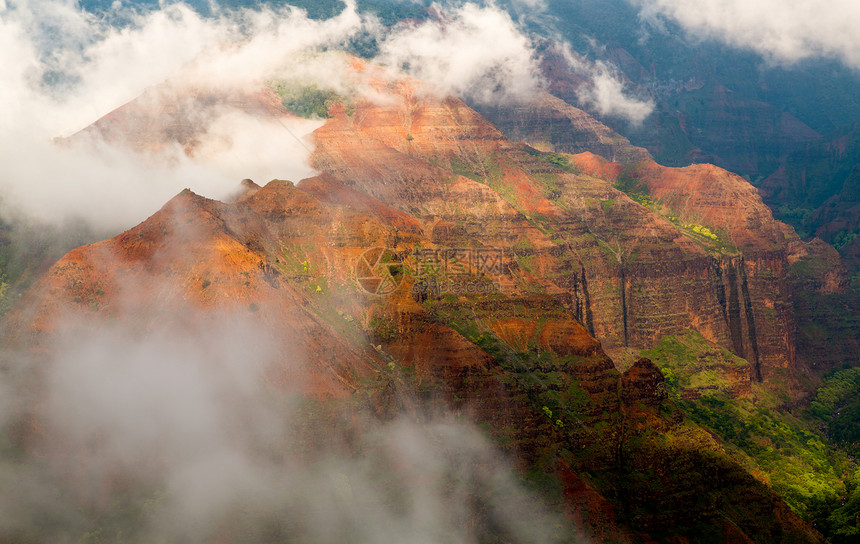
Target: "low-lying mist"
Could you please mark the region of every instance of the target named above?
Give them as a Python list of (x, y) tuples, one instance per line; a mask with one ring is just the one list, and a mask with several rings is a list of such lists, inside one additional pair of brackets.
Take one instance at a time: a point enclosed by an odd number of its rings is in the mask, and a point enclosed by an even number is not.
[[(477, 542), (568, 542), (567, 520), (550, 512), (539, 497), (527, 490), (505, 460), (477, 427), (437, 406), (430, 409), (411, 402), (409, 387), (394, 379), (403, 412), (379, 419), (361, 395), (337, 399), (315, 399), (303, 393), (306, 354), (283, 351), (284, 339), (246, 316), (188, 309), (143, 326), (139, 313), (122, 318), (83, 320), (76, 315), (63, 320), (41, 354), (6, 354), (1, 414), (11, 440), (4, 444), (0, 476), (0, 540), (12, 542)], [(295, 381), (277, 387), (266, 378), (273, 367), (290, 369)]]

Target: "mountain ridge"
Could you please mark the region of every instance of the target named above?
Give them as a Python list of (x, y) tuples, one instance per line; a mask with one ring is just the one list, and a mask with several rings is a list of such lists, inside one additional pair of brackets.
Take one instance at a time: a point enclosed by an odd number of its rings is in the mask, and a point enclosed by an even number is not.
[[(652, 347), (661, 337), (694, 327), (713, 342), (751, 357), (750, 381), (758, 379), (782, 392), (798, 388), (789, 302), (770, 293), (788, 291), (788, 258), (804, 244), (787, 228), (775, 222), (746, 181), (710, 166), (673, 170), (646, 161), (631, 169), (591, 155), (548, 154), (506, 140), (500, 131), (459, 100), (417, 96), (409, 85), (394, 86), (394, 105), (357, 102), (351, 112), (340, 103), (329, 107), (330, 118), (314, 134), (313, 165), (325, 173), (295, 184), (275, 180), (261, 187), (248, 180), (234, 203), (221, 203), (184, 191), (144, 223), (111, 240), (72, 251), (39, 281), (6, 319), (7, 339), (50, 350), (53, 319), (79, 314), (121, 319), (124, 307), (136, 309), (138, 328), (190, 306), (207, 312), (232, 311), (279, 331), (281, 353), (297, 350), (311, 359), (304, 370), (276, 362), (265, 374), (274, 387), (298, 386), (310, 399), (346, 399), (364, 395), (375, 413), (395, 412), (399, 402), (389, 387), (367, 388), (391, 369), (403, 368), (426, 394), (486, 424), (523, 468), (543, 472), (563, 481), (564, 508), (592, 534), (632, 541), (686, 534), (687, 523), (759, 541), (763, 531), (786, 531), (807, 542), (821, 540), (779, 498), (728, 457), (703, 429), (689, 422), (667, 398), (663, 375), (649, 360), (637, 359), (621, 373), (605, 351)], [(725, 226), (728, 245), (706, 227), (710, 206), (724, 212), (740, 194), (746, 199)], [(705, 490), (684, 481), (701, 462), (724, 476), (723, 486)], [(20, 442), (51, 444), (55, 432), (32, 421)], [(689, 181), (698, 181), (707, 198), (679, 203), (678, 194)], [(773, 527), (751, 513), (756, 508), (781, 512)], [(628, 480), (642, 471), (656, 471), (656, 480)], [(124, 284), (140, 297), (138, 303), (124, 302)], [(763, 314), (769, 299), (778, 319)], [(132, 125), (130, 134), (156, 130)], [(426, 261), (441, 256), (466, 261)], [(691, 507), (705, 492), (707, 504)], [(689, 440), (707, 448), (688, 449)]]

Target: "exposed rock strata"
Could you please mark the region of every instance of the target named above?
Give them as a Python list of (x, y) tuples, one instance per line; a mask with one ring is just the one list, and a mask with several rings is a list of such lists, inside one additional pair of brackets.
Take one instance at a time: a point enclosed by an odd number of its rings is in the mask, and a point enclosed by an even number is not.
[(581, 110), (548, 93), (544, 92), (535, 96), (533, 100), (525, 104), (494, 107), (477, 107), (478, 111), (503, 131), (510, 140), (523, 142), (542, 151), (554, 151), (574, 154), (584, 152), (594, 153), (614, 162), (625, 163), (636, 162), (652, 158), (646, 149), (632, 145), (627, 139)]
[[(817, 539), (776, 497), (708, 444), (702, 433), (671, 417), (654, 366), (640, 360), (621, 377), (603, 349), (653, 346), (662, 336), (692, 329), (748, 358), (764, 381), (794, 378), (793, 336), (786, 278), (792, 232), (773, 221), (744, 181), (712, 167), (673, 171), (647, 162), (633, 173), (588, 154), (557, 162), (530, 147), (509, 143), (497, 129), (459, 100), (417, 96), (405, 85), (392, 87), (393, 103), (358, 103), (354, 111), (335, 105), (331, 119), (315, 133), (314, 165), (325, 174), (297, 184), (275, 181), (259, 188), (246, 183), (246, 192), (230, 205), (183, 193), (148, 221), (117, 238), (73, 251), (36, 285), (9, 321), (9, 339), (44, 345), (62, 311), (105, 316), (126, 302), (125, 284), (134, 286), (145, 318), (172, 312), (178, 304), (252, 312), (263, 323), (283, 328), (285, 344), (314, 355), (302, 376), (309, 395), (320, 399), (347, 396), (361, 389), (361, 383), (395, 360), (411, 369), (424, 392), (487, 423), (523, 467), (536, 467), (562, 479), (568, 507), (590, 508), (579, 518), (597, 534), (613, 533), (588, 521), (604, 517), (623, 527), (615, 533), (622, 540), (670, 533), (691, 523), (749, 538), (762, 530), (753, 511), (779, 510), (779, 527), (808, 542)], [(419, 270), (416, 249), (465, 252), (498, 251), (498, 263), (491, 268), (469, 260), (458, 269), (476, 290), (455, 293), (445, 281), (450, 270), (424, 275), (387, 267), (395, 286), (382, 297), (359, 282), (356, 264), (369, 251), (387, 251), (391, 261)], [(640, 205), (612, 185), (621, 174), (632, 174), (665, 209)], [(733, 247), (719, 246), (684, 226), (686, 221), (718, 230)], [(687, 480), (704, 466), (727, 485), (722, 487), (691, 486)], [(397, 400), (383, 390), (372, 402), (378, 414), (388, 413)], [(270, 374), (273, 385), (283, 386), (297, 377), (275, 363)], [(624, 480), (642, 471), (655, 475), (653, 482)], [(576, 499), (590, 487), (602, 498)], [(739, 515), (738, 495), (753, 497)], [(694, 183), (698, 192), (684, 198), (683, 189)]]

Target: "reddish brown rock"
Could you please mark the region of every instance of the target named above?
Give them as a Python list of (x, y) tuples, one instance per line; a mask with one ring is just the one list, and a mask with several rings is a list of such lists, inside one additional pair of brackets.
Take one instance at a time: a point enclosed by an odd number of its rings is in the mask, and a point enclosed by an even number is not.
[[(704, 293), (704, 300), (710, 298), (718, 303), (713, 308), (724, 316), (717, 322), (695, 319), (691, 324), (709, 339), (733, 350), (753, 364), (756, 379), (794, 380), (795, 374), (795, 317), (793, 313), (789, 280), (789, 257), (797, 252), (802, 243), (793, 229), (776, 221), (753, 187), (741, 177), (709, 165), (696, 165), (684, 168), (666, 168), (651, 162), (643, 163), (630, 170), (592, 155), (585, 154), (576, 156), (577, 165), (593, 175), (612, 180), (627, 176), (642, 184), (659, 206), (665, 206), (668, 214), (673, 214), (681, 225), (706, 226), (736, 248), (708, 258), (698, 266), (703, 273), (706, 267), (712, 279), (712, 294)], [(697, 312), (700, 317), (706, 312)]]
[(645, 358), (639, 358), (622, 376), (621, 381), (622, 399), (625, 404), (632, 406), (638, 404), (655, 407), (668, 397), (664, 376), (654, 363)]
[[(686, 221), (704, 222), (729, 214), (720, 225), (739, 247), (722, 253), (654, 209), (641, 205), (611, 185), (621, 168), (589, 156), (577, 156), (581, 171), (554, 162), (529, 147), (509, 143), (496, 128), (455, 98), (440, 100), (415, 92), (412, 84), (398, 82), (387, 87), (395, 100), (386, 105), (358, 101), (354, 111), (339, 107), (315, 134), (314, 166), (326, 174), (297, 184), (281, 181), (251, 188), (233, 204), (221, 204), (185, 192), (147, 222), (114, 239), (74, 251), (37, 284), (11, 319), (12, 338), (26, 342), (24, 331), (48, 336), (60, 309), (108, 315), (124, 297), (123, 285), (134, 285), (140, 304), (157, 314), (187, 303), (204, 310), (252, 311), (260, 323), (283, 330), (284, 350), (298, 346), (311, 355), (306, 370), (309, 396), (324, 399), (361, 391), (362, 383), (401, 363), (412, 370), (421, 395), (437, 398), (489, 426), (520, 465), (564, 477), (569, 490), (580, 485), (564, 471), (595, 475), (594, 494), (583, 487), (583, 517), (623, 526), (620, 530), (597, 529), (625, 540), (631, 534), (673, 534), (674, 528), (699, 523), (722, 530), (729, 523), (743, 524), (742, 534), (756, 527), (721, 500), (723, 488), (687, 482), (706, 466), (735, 498), (748, 490), (755, 499), (741, 511), (782, 507), (780, 524), (809, 542), (815, 538), (780, 501), (709, 445), (666, 445), (661, 435), (677, 431), (677, 424), (663, 416), (662, 376), (654, 366), (639, 360), (622, 378), (600, 346), (643, 348), (689, 327), (751, 359), (765, 380), (793, 374), (791, 313), (786, 308), (786, 231), (763, 212), (739, 180), (709, 167), (680, 172), (646, 164), (636, 174), (667, 207), (678, 206)], [(460, 251), (498, 250), (498, 265), (488, 268), (470, 261), (459, 272), (488, 291), (470, 292), (438, 287), (449, 272), (398, 274), (393, 290), (380, 294), (359, 283), (356, 264), (369, 249), (415, 265), (415, 249)], [(397, 402), (389, 387), (371, 401), (382, 415)], [(131, 134), (188, 141), (142, 124), (129, 130)], [(283, 367), (273, 369), (271, 381), (280, 386), (295, 378)], [(628, 489), (619, 482), (635, 472), (653, 475), (654, 485), (631, 478)], [(681, 192), (689, 181), (702, 193), (685, 199)], [(128, 116), (129, 124), (147, 116)]]
[(265, 87), (246, 90), (234, 89), (215, 89), (208, 87), (197, 87), (176, 83), (165, 83), (145, 91), (141, 96), (106, 115), (73, 137), (79, 140), (89, 138), (99, 139), (112, 144), (124, 145), (135, 151), (156, 154), (166, 150), (177, 142), (188, 156), (192, 156), (211, 123), (226, 111), (233, 110), (258, 118), (274, 119), (295, 118), (282, 104), (277, 94)]
[(638, 162), (652, 158), (646, 149), (634, 146), (625, 138), (583, 111), (546, 92), (540, 92), (528, 103), (490, 107), (478, 107), (479, 112), (501, 129), (510, 140), (523, 142), (542, 151), (551, 151), (575, 154), (587, 151), (601, 156), (611, 161), (622, 163)]

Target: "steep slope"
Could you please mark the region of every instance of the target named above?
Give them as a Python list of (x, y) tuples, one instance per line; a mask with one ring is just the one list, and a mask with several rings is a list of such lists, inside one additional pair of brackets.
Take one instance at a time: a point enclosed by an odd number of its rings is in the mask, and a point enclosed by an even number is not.
[[(144, 223), (112, 239), (75, 250), (59, 261), (29, 292), (5, 322), (5, 344), (37, 354), (37, 382), (61, 370), (52, 352), (70, 323), (98, 330), (108, 323), (124, 324), (140, 332), (167, 325), (178, 334), (194, 334), (195, 316), (250, 316), (256, 327), (276, 335), (275, 356), (268, 360), (265, 375), (269, 387), (296, 389), (309, 400), (364, 399), (378, 415), (396, 413), (400, 400), (373, 385), (394, 368), (410, 369), (417, 381), (400, 386), (468, 413), (487, 426), (524, 469), (547, 474), (561, 483), (563, 507), (594, 535), (624, 541), (652, 538), (664, 540), (702, 530), (728, 531), (760, 541), (767, 532), (787, 532), (806, 542), (818, 539), (770, 492), (712, 446), (701, 447), (707, 437), (666, 403), (662, 376), (650, 362), (642, 359), (621, 376), (596, 342), (554, 297), (544, 294), (521, 295), (511, 288), (521, 281), (514, 261), (505, 261), (502, 267), (466, 269), (459, 279), (474, 287), (460, 292), (421, 273), (419, 254), (406, 249), (457, 250), (428, 240), (412, 219), (378, 201), (357, 194), (325, 175), (298, 184), (274, 181), (261, 188), (246, 184), (247, 191), (235, 204), (222, 204), (184, 191)], [(38, 388), (18, 399), (21, 416), (12, 435), (19, 444), (56, 464), (81, 453), (40, 407)], [(382, 244), (393, 252), (383, 270), (396, 285), (388, 292), (368, 292), (361, 266)], [(99, 502), (111, 505), (115, 495), (128, 489), (129, 481), (116, 477), (102, 482)], [(720, 475), (719, 484), (689, 481), (704, 465)], [(763, 524), (755, 509), (781, 512), (777, 522)], [(87, 455), (110, 458), (98, 441), (87, 446)], [(304, 353), (305, 365), (289, 363), (297, 352)], [(643, 472), (655, 475), (643, 480), (628, 479)]]
[(645, 149), (633, 146), (627, 139), (598, 121), (587, 113), (546, 92), (541, 92), (533, 100), (526, 104), (489, 107), (476, 107), (479, 112), (504, 132), (507, 138), (513, 141), (523, 142), (538, 150), (561, 152), (574, 154), (587, 151), (597, 154), (611, 161), (622, 163), (636, 162), (650, 158), (650, 154)]
[[(801, 375), (811, 368), (818, 372), (839, 364), (854, 353), (851, 343), (840, 340), (828, 350), (813, 348), (803, 335), (796, 337), (796, 330), (807, 331), (819, 318), (810, 311), (808, 297), (822, 295), (845, 296), (848, 278), (837, 256), (828, 253), (826, 245), (818, 241), (803, 243), (790, 227), (774, 220), (754, 188), (740, 177), (709, 165), (697, 165), (679, 169), (667, 168), (651, 163), (626, 168), (586, 155), (576, 156), (576, 162), (587, 171), (616, 182), (653, 210), (666, 217), (692, 237), (710, 244), (723, 286), (719, 295), (729, 325), (730, 343), (718, 342), (753, 363), (758, 373), (788, 376), (797, 370)], [(716, 338), (696, 326), (711, 341)]]
[[(623, 174), (646, 186), (653, 199), (668, 210), (664, 216), (635, 203), (605, 181), (573, 173), (547, 156), (508, 144), (492, 127), (458, 102), (409, 101), (399, 117), (364, 104), (351, 117), (341, 113), (316, 133), (315, 167), (331, 172), (345, 183), (414, 215), (438, 217), (463, 226), (460, 241), (488, 246), (498, 242), (498, 228), (491, 226), (495, 216), (486, 217), (485, 197), (455, 191), (446, 196), (427, 193), (423, 180), (460, 174), (487, 185), (524, 216), (544, 237), (528, 234), (518, 257), (524, 272), (553, 282), (544, 289), (567, 298), (577, 317), (608, 347), (648, 347), (665, 335), (692, 327), (753, 361), (759, 379), (769, 375), (786, 386), (794, 380), (794, 325), (787, 283), (789, 241), (798, 238), (776, 222), (748, 182), (717, 168), (704, 166), (686, 170), (664, 169), (653, 163), (632, 170), (613, 165), (605, 172), (589, 168), (589, 160), (570, 165), (613, 181)], [(460, 210), (451, 207), (451, 199), (472, 205)], [(702, 226), (713, 230), (712, 238), (700, 234)], [(524, 236), (514, 232), (505, 232), (509, 240)]]
[(854, 242), (858, 228), (856, 221), (856, 206), (859, 198), (857, 188), (858, 171), (856, 166), (860, 160), (860, 147), (858, 143), (858, 124), (854, 123), (831, 134), (823, 141), (813, 143), (789, 156), (777, 169), (761, 183), (760, 190), (765, 201), (776, 210), (778, 214), (805, 234), (818, 236), (837, 247), (852, 265), (856, 268)]
[[(785, 391), (797, 386), (798, 376), (787, 264), (816, 253), (770, 215), (748, 182), (712, 166), (668, 169), (650, 162), (624, 166), (589, 155), (546, 154), (508, 141), (497, 128), (456, 98), (438, 99), (417, 90), (415, 81), (380, 81), (377, 89), (389, 96), (379, 104), (359, 99), (329, 107), (330, 118), (314, 135), (313, 165), (326, 173), (297, 185), (274, 181), (261, 188), (249, 182), (237, 203), (221, 204), (185, 193), (146, 223), (102, 247), (78, 250), (58, 265), (9, 319), (10, 339), (49, 350), (52, 322), (69, 311), (110, 315), (124, 297), (115, 285), (132, 284), (140, 294), (141, 324), (188, 304), (205, 310), (232, 309), (275, 328), (284, 353), (297, 349), (312, 356), (301, 371), (272, 362), (272, 384), (305, 383), (305, 394), (317, 399), (368, 397), (375, 414), (394, 414), (402, 402), (389, 386), (367, 388), (401, 365), (412, 375), (420, 398), (436, 399), (485, 423), (524, 469), (551, 475), (562, 483), (559, 503), (595, 535), (623, 540), (726, 533), (760, 542), (785, 531), (810, 542), (818, 538), (770, 491), (722, 453), (719, 446), (666, 401), (660, 373), (646, 361), (627, 360), (633, 352), (690, 329), (750, 360), (749, 372), (739, 374), (730, 394), (747, 396), (752, 379)], [(148, 126), (133, 125), (139, 114), (113, 126), (145, 141), (164, 139), (189, 147), (194, 139), (178, 140)], [(703, 464), (721, 475), (722, 488), (700, 479)], [(160, 289), (136, 287), (149, 265)], [(95, 266), (99, 254), (124, 264), (112, 272)], [(51, 435), (32, 421), (23, 443)], [(199, 223), (207, 228), (189, 230), (189, 248), (180, 233)], [(776, 521), (755, 513), (778, 509)], [(618, 357), (619, 373), (603, 349)]]
[[(302, 352), (315, 353), (316, 366), (305, 377), (291, 377), (315, 384), (308, 387), (323, 397), (343, 395), (378, 357), (371, 351), (339, 337), (326, 322), (305, 309), (312, 297), (301, 285), (281, 285), (274, 266), (286, 266), (291, 256), (277, 243), (290, 244), (288, 233), (300, 230), (308, 235), (334, 219), (328, 209), (294, 189), (290, 182), (273, 182), (268, 191), (246, 198), (242, 207), (231, 207), (184, 191), (147, 221), (113, 239), (72, 250), (33, 286), (21, 303), (23, 310), (11, 314), (9, 320), (16, 337), (7, 340), (42, 343), (42, 339), (64, 325), (66, 312), (107, 319), (136, 315), (144, 329), (163, 320), (180, 319), (174, 325), (182, 329), (182, 313), (211, 308), (234, 312), (258, 314), (263, 327), (278, 327), (285, 352), (299, 348)], [(365, 237), (369, 246), (384, 239), (385, 229), (371, 218), (358, 217), (363, 229), (352, 229), (354, 237)], [(303, 212), (296, 225), (286, 222), (278, 226), (283, 236), (277, 242), (269, 233), (266, 213), (277, 213), (281, 219), (291, 209)], [(272, 367), (272, 376), (282, 381), (289, 373), (287, 368)], [(276, 212), (265, 209), (272, 200), (281, 208)], [(263, 209), (251, 213), (251, 204)], [(349, 218), (337, 218), (348, 225)]]
[[(795, 116), (772, 105), (734, 91), (721, 84), (712, 82), (698, 89), (680, 92), (668, 101), (668, 107), (662, 110), (662, 123), (669, 125), (676, 123), (685, 138), (701, 152), (697, 154), (675, 158), (670, 164), (678, 164), (679, 159), (690, 159), (694, 162), (710, 162), (728, 170), (745, 174), (753, 179), (765, 177), (791, 153), (821, 138), (819, 134)], [(664, 159), (668, 159), (673, 148), (664, 145)], [(660, 145), (663, 142), (651, 140), (650, 145)]]
[[(775, 221), (747, 181), (711, 166), (667, 170), (651, 162), (623, 167), (582, 156), (576, 159), (542, 154), (529, 147), (512, 145), (498, 129), (456, 98), (437, 99), (420, 90), (420, 82), (388, 80), (373, 75), (376, 90), (389, 98), (378, 104), (356, 97), (348, 109), (341, 103), (332, 104), (326, 124), (315, 132), (314, 166), (348, 186), (415, 218), (432, 242), (469, 248), (518, 248), (511, 257), (520, 268), (513, 282), (503, 287), (509, 293), (541, 292), (562, 298), (578, 320), (611, 351), (652, 346), (662, 336), (692, 328), (753, 362), (757, 380), (770, 377), (789, 389), (796, 380), (794, 321), (787, 278), (789, 262), (802, 247), (793, 231)], [(128, 128), (145, 142), (154, 129), (144, 124)], [(367, 70), (360, 62), (353, 69)], [(111, 123), (109, 117), (96, 124)]]

